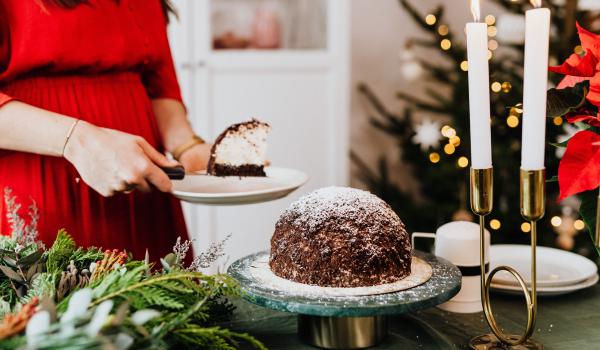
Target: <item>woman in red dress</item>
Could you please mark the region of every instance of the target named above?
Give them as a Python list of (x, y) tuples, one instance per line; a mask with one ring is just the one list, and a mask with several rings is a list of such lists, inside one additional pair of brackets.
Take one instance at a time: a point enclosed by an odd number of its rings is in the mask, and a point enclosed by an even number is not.
[[(169, 193), (172, 183), (160, 168), (178, 164), (164, 157), (163, 150), (174, 153), (187, 170), (200, 170), (205, 166), (209, 148), (194, 135), (182, 103), (166, 33), (166, 2), (158, 0), (0, 0), (0, 189), (10, 188), (21, 201), (34, 200), (40, 212), (39, 237), (47, 244), (51, 244), (58, 229), (65, 228), (81, 245), (125, 249), (141, 259), (147, 247), (153, 260), (169, 252), (177, 237), (187, 235), (180, 205)], [(0, 206), (0, 233), (10, 234), (3, 202)]]

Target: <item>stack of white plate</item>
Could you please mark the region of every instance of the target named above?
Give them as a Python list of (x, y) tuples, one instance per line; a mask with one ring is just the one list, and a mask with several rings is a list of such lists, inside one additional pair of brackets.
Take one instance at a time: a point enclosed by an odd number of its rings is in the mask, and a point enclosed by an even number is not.
[[(597, 267), (595, 263), (584, 257), (567, 251), (545, 247), (537, 247), (537, 290), (539, 296), (551, 296), (565, 294), (590, 287), (596, 284), (599, 279)], [(520, 273), (529, 287), (531, 282), (531, 263), (530, 246), (524, 245), (492, 245), (490, 252), (490, 271), (497, 266), (506, 265), (513, 267)], [(510, 273), (502, 271), (495, 275), (491, 285), (493, 291), (511, 294), (522, 294), (521, 287)]]

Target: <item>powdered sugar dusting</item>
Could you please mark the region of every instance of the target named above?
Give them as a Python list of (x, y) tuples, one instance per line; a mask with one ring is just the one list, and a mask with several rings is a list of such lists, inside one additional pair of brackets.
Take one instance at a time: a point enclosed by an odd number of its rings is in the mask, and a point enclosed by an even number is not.
[[(404, 227), (399, 218), (387, 203), (369, 192), (353, 188), (332, 186), (319, 189), (304, 196), (294, 203), (283, 213), (282, 218), (289, 217), (293, 217), (293, 225), (297, 227), (301, 227), (310, 233), (315, 232), (320, 229), (322, 225), (334, 218), (352, 218), (355, 224), (378, 222), (389, 223)], [(374, 229), (374, 226), (368, 225), (364, 228), (370, 230)]]

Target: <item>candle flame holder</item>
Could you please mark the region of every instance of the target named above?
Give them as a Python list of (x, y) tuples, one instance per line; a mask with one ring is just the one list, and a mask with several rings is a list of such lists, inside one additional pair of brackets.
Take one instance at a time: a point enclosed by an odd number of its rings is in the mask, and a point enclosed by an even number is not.
[[(531, 292), (527, 289), (527, 284), (519, 273), (513, 268), (509, 266), (499, 266), (492, 270), (486, 279), (485, 264), (485, 216), (491, 213), (493, 206), (493, 168), (486, 169), (471, 169), (470, 176), (471, 200), (471, 210), (479, 217), (480, 233), (481, 296), (484, 315), (492, 333), (480, 335), (472, 339), (469, 344), (472, 349), (480, 350), (495, 349), (543, 349), (543, 344), (531, 339), (535, 326), (537, 311), (536, 255), (537, 233), (536, 222), (544, 216), (545, 208), (545, 170), (520, 170), (520, 202), (521, 214), (525, 220), (531, 221)], [(490, 295), (491, 282), (495, 274), (501, 271), (505, 271), (511, 274), (518, 282), (525, 296), (527, 309), (527, 325), (522, 335), (506, 334), (499, 327), (492, 310)]]

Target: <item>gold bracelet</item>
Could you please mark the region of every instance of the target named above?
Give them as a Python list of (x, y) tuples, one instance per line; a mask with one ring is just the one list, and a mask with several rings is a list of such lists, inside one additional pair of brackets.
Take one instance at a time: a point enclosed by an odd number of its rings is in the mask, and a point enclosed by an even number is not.
[(206, 143), (205, 140), (200, 137), (196, 135), (193, 135), (191, 139), (188, 141), (175, 148), (175, 150), (171, 152), (172, 156), (177, 160), (188, 150), (194, 146), (197, 145)]
[(63, 158), (68, 143), (73, 133), (75, 128), (80, 120), (81, 119), (76, 119), (73, 123), (68, 131), (68, 132), (65, 139), (62, 150), (61, 155)]

